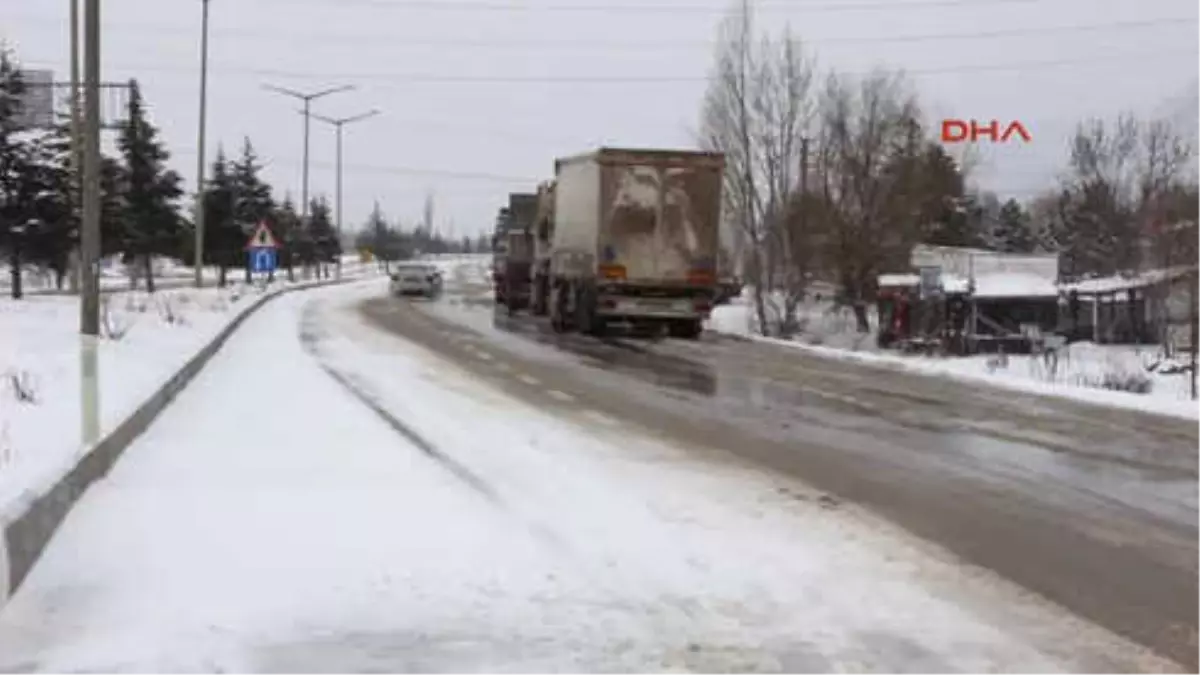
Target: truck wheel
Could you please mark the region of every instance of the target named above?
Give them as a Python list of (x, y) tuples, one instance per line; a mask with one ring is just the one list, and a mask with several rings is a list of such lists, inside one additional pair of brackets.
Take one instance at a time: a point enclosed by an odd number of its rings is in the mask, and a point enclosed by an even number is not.
[(543, 277), (539, 277), (534, 280), (533, 295), (531, 302), (531, 313), (537, 316), (543, 316), (547, 314), (547, 298), (546, 279)]
[(557, 286), (550, 291), (549, 304), (549, 312), (551, 319), (551, 326), (553, 331), (557, 333), (562, 333), (566, 332), (565, 312), (565, 303), (566, 297), (561, 286)]
[(668, 327), (668, 334), (673, 338), (692, 340), (697, 340), (703, 331), (703, 326), (701, 320), (688, 320), (684, 321), (672, 322)]
[(579, 288), (575, 295), (575, 324), (581, 332), (587, 335), (598, 337), (602, 336), (605, 331), (604, 321), (596, 315), (597, 300), (594, 289), (584, 286)]

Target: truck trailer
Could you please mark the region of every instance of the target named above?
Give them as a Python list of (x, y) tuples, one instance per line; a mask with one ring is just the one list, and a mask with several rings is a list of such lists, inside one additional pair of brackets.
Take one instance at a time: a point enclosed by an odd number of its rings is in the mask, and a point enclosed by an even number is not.
[(531, 269), (533, 260), (532, 227), (537, 205), (537, 194), (511, 193), (508, 206), (500, 209), (493, 238), (493, 284), (496, 303), (507, 307), (510, 313), (528, 304), (530, 295)]
[(575, 330), (597, 336), (616, 324), (667, 331), (671, 336), (692, 339), (699, 337), (717, 294), (716, 264), (719, 244), (719, 223), (725, 160), (722, 154), (690, 151), (603, 148), (586, 154), (560, 159), (555, 164), (555, 180), (540, 187), (535, 225), (534, 312), (548, 314), (555, 331)]

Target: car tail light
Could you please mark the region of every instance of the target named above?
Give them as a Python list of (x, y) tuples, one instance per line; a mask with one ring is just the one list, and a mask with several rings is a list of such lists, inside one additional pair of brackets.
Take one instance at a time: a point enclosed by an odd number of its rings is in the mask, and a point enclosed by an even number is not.
[(600, 274), (603, 278), (624, 280), (626, 277), (626, 268), (622, 265), (605, 264), (599, 266), (599, 270)]

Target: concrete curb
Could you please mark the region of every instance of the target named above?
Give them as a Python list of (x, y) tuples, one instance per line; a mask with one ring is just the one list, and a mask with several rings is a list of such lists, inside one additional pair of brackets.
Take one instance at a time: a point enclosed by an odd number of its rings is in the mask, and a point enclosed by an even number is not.
[(291, 292), (364, 281), (372, 277), (305, 283), (283, 288), (259, 298), (217, 334), (211, 341), (192, 357), (161, 387), (115, 428), (79, 459), (75, 466), (50, 489), (29, 503), (20, 515), (8, 522), (0, 523), (3, 530), (0, 540), (0, 605), (18, 589), (73, 506), (92, 484), (105, 476), (130, 444), (147, 429), (156, 418), (201, 370), (243, 323), (271, 300)]

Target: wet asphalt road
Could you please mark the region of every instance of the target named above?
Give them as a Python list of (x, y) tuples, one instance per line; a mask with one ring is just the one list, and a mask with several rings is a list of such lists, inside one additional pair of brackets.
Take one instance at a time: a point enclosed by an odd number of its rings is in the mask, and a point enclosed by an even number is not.
[(477, 288), (459, 285), (433, 304), (381, 296), (360, 307), (375, 324), (434, 350), (521, 395), (529, 394), (463, 346), (477, 346), (576, 401), (539, 404), (598, 410), (687, 447), (735, 462), (751, 461), (800, 478), (820, 490), (861, 505), (977, 565), (982, 566), (1192, 670), (1197, 670), (1197, 424), (1180, 420), (1031, 395), (855, 363), (828, 360), (792, 349), (707, 334), (698, 342), (618, 338), (604, 340), (553, 334), (542, 321), (494, 313)]

